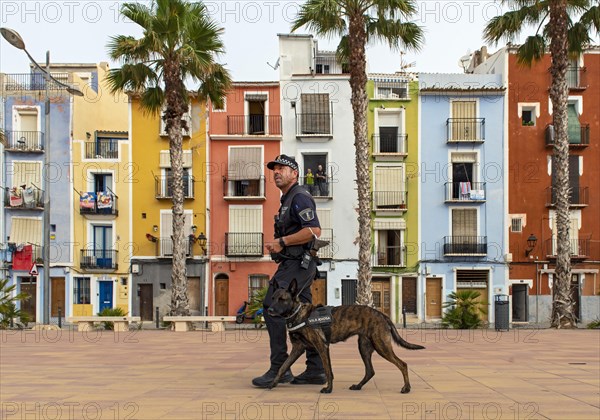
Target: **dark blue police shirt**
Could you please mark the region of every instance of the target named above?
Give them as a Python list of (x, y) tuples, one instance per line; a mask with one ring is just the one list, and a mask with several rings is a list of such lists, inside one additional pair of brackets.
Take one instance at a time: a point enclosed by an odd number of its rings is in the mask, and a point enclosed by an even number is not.
[[(296, 183), (297, 186), (291, 188), (301, 188), (304, 190), (294, 196), (291, 206), (290, 213), (290, 218), (293, 222), (293, 226), (285, 226), (286, 235), (288, 234), (297, 232), (303, 228), (310, 227), (315, 227), (320, 228), (320, 223), (317, 216), (316, 207), (314, 200), (308, 191), (307, 191)], [(281, 203), (285, 202), (286, 195), (281, 196)], [(312, 214), (312, 220), (308, 220)]]

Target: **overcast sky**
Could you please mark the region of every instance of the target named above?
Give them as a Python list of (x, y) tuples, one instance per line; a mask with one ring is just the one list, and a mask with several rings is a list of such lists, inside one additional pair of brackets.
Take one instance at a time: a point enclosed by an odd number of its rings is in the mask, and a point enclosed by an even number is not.
[[(106, 46), (110, 36), (120, 34), (142, 35), (139, 27), (120, 16), (119, 12), (122, 1), (109, 0), (93, 1), (45, 1), (1, 0), (0, 5), (0, 25), (16, 30), (25, 40), (27, 49), (39, 63), (45, 62), (45, 52), (50, 49), (52, 62), (73, 62), (94, 63), (107, 60)], [(368, 46), (369, 72), (393, 72), (399, 70), (401, 63), (417, 63), (409, 70), (424, 72), (461, 72), (458, 62), (461, 56), (482, 46), (482, 31), (487, 21), (502, 11), (498, 1), (491, 0), (469, 1), (464, 0), (436, 1), (417, 0), (418, 12), (413, 20), (424, 28), (426, 42), (420, 53), (408, 51), (402, 56), (382, 45)], [(278, 54), (278, 33), (288, 33), (302, 0), (281, 1), (253, 0), (244, 1), (205, 1), (213, 18), (225, 28), (225, 43), (227, 51), (220, 61), (226, 63), (235, 81), (278, 80), (278, 72), (272, 69), (267, 63), (275, 64)], [(0, 39), (0, 71), (7, 73), (28, 73), (28, 60), (25, 54), (11, 46), (4, 39)], [(338, 40), (319, 40), (320, 49), (335, 49)], [(497, 47), (492, 46), (489, 50), (494, 51)], [(117, 63), (111, 63), (111, 67), (116, 67)], [(297, 33), (308, 33), (302, 30)]]

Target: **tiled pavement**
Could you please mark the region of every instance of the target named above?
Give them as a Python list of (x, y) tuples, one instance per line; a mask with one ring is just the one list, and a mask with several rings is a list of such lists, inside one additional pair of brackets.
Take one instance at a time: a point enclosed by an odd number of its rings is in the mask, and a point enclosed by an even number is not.
[[(297, 386), (285, 384), (271, 391), (251, 387), (250, 380), (266, 371), (268, 356), (268, 338), (265, 330), (230, 330), (223, 333), (154, 331), (81, 333), (65, 329), (61, 331), (22, 332), (8, 331), (0, 332), (0, 419), (353, 419), (515, 419), (519, 418), (600, 419), (600, 330), (557, 331), (553, 330), (513, 330), (501, 333), (490, 330), (465, 331), (423, 330), (405, 330), (400, 333), (411, 342), (426, 345), (426, 350), (408, 351), (395, 346), (396, 353), (409, 364), (412, 389), (411, 394), (400, 394), (402, 379), (400, 371), (375, 354), (373, 358), (376, 375), (360, 392), (347, 389), (365, 373), (356, 345), (356, 338), (334, 345), (331, 350), (335, 377), (333, 394), (319, 394), (320, 386)], [(301, 359), (294, 368), (295, 373), (302, 371)]]

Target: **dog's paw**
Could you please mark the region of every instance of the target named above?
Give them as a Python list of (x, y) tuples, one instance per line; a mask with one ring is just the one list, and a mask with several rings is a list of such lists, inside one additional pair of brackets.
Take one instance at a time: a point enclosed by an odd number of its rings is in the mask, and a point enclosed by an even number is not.
[(331, 393), (332, 391), (332, 387), (325, 387), (320, 390), (320, 393)]
[(362, 386), (357, 385), (359, 384), (355, 384), (349, 387), (350, 390), (361, 390), (362, 388)]
[(401, 391), (401, 393), (405, 394), (410, 392), (411, 388), (410, 386), (404, 386)]

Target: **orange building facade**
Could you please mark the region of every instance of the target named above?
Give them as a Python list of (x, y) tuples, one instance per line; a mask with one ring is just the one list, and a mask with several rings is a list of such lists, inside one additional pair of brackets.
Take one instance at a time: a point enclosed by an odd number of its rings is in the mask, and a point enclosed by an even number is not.
[(273, 222), (280, 204), (280, 191), (273, 182), (271, 172), (266, 167), (266, 163), (279, 154), (282, 140), (282, 131), (280, 107), (280, 90), (278, 82), (236, 82), (227, 96), (223, 107), (216, 110), (213, 104), (209, 104), (209, 126), (208, 133), (209, 149), (208, 186), (209, 208), (209, 295), (208, 306), (210, 315), (235, 315), (240, 307), (255, 293), (267, 284), (277, 267), (266, 252), (264, 243), (273, 240), (274, 231)]

